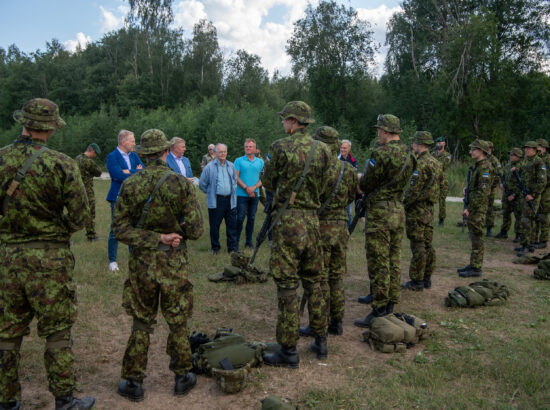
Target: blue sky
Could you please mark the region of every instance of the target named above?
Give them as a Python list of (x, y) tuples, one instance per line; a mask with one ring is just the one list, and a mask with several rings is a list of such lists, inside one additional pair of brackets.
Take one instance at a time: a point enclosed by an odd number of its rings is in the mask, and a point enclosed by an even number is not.
[[(225, 55), (229, 55), (238, 49), (242, 48), (261, 57), (263, 65), (271, 72), (278, 68), (283, 74), (289, 71), (289, 61), (284, 51), (284, 46), (292, 31), (292, 23), (301, 17), (309, 0), (173, 0), (173, 6), (176, 25), (185, 29), (186, 33), (190, 33), (194, 24), (201, 18), (206, 18), (212, 21), (217, 28), (219, 41)], [(0, 47), (6, 48), (15, 43), (19, 49), (27, 53), (46, 48), (46, 42), (56, 37), (68, 50), (73, 50), (78, 43), (84, 47), (87, 43), (99, 40), (106, 33), (121, 27), (128, 8), (128, 3), (123, 0), (57, 0), (53, 1), (24, 0), (20, 1), (4, 0), (0, 2)], [(337, 0), (339, 3), (354, 7), (362, 18), (372, 22), (376, 42), (384, 43), (385, 24), (392, 13), (399, 10), (400, 0)], [(379, 67), (373, 67), (373, 72), (380, 72), (385, 49), (377, 57)], [(310, 0), (313, 5), (319, 0)]]

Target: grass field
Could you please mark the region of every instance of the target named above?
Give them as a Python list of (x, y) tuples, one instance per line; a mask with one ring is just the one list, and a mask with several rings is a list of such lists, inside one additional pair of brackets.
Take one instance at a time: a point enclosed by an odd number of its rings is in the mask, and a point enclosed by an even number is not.
[[(159, 314), (149, 353), (148, 376), (145, 381), (146, 399), (138, 404), (132, 404), (115, 393), (120, 374), (121, 361), (132, 322), (120, 306), (122, 285), (127, 273), (128, 250), (124, 245), (119, 247), (120, 273), (108, 272), (107, 246), (110, 212), (105, 199), (109, 181), (96, 181), (97, 221), (98, 232), (105, 240), (89, 244), (81, 231), (72, 238), (76, 261), (75, 276), (78, 283), (79, 316), (73, 331), (76, 366), (81, 391), (77, 394), (96, 396), (98, 409), (163, 409), (168, 408), (225, 409), (260, 408), (260, 399), (272, 394), (289, 397), (302, 408), (373, 409), (400, 408), (506, 409), (511, 408), (550, 408), (550, 282), (536, 281), (532, 275), (533, 266), (513, 265), (512, 241), (486, 240), (484, 277), (507, 284), (512, 294), (505, 306), (473, 309), (449, 309), (444, 306), (444, 298), (448, 290), (470, 281), (457, 277), (456, 268), (468, 264), (470, 245), (467, 234), (454, 226), (459, 217), (461, 204), (448, 204), (448, 217), (445, 227), (434, 229), (438, 263), (432, 289), (419, 293), (404, 292), (396, 309), (425, 318), (434, 334), (425, 344), (418, 345), (403, 354), (384, 354), (372, 351), (361, 339), (361, 330), (353, 326), (353, 320), (368, 313), (369, 309), (356, 303), (356, 298), (368, 290), (363, 234), (359, 227), (349, 243), (348, 272), (345, 279), (346, 307), (343, 337), (329, 337), (329, 358), (321, 363), (307, 349), (311, 339), (300, 339), (298, 347), (301, 361), (299, 370), (263, 367), (256, 370), (246, 388), (236, 395), (223, 395), (212, 379), (200, 376), (197, 386), (188, 396), (178, 399), (172, 396), (173, 376), (168, 369), (169, 359), (165, 352), (167, 326)], [(189, 323), (190, 330), (201, 330), (212, 335), (218, 327), (229, 326), (249, 340), (273, 341), (275, 337), (276, 289), (272, 281), (262, 284), (239, 285), (210, 283), (206, 277), (221, 270), (230, 261), (226, 252), (211, 257), (209, 239), (206, 232), (200, 240), (189, 243), (191, 280), (194, 284), (194, 314)], [(43, 342), (37, 338), (34, 321), (31, 336), (24, 339), (20, 372), (24, 408), (53, 408), (53, 398), (48, 392), (42, 360)], [(407, 281), (410, 256), (408, 240), (403, 239), (402, 276)], [(268, 268), (269, 247), (263, 246), (257, 259), (258, 266)], [(259, 210), (256, 225), (258, 230), (265, 215)], [(200, 198), (205, 212), (205, 196), (200, 192)]]

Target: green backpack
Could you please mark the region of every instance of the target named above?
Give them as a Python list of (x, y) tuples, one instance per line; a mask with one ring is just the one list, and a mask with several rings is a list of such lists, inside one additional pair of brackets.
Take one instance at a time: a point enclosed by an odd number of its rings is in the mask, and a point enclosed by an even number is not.
[(448, 292), (448, 295), (445, 299), (445, 305), (448, 307), (466, 307), (489, 306), (496, 306), (505, 303), (509, 295), (509, 291), (507, 287), (496, 282), (485, 279), (484, 280), (471, 283), (466, 286), (460, 286)]
[(543, 260), (538, 263), (536, 270), (535, 268), (534, 270), (534, 276), (536, 279), (543, 280), (550, 280), (550, 260)]
[(405, 352), (407, 348), (412, 347), (420, 341), (426, 339), (429, 335), (426, 322), (420, 318), (402, 313), (395, 313), (388, 315), (374, 318), (371, 323), (370, 328), (363, 333), (363, 340), (369, 344), (373, 350), (377, 350), (384, 353)]
[(231, 266), (224, 266), (224, 271), (213, 275), (208, 278), (211, 282), (234, 282), (238, 284), (251, 283), (263, 283), (267, 281), (269, 274), (254, 266), (248, 266), (248, 263), (251, 257), (239, 252), (231, 252)]

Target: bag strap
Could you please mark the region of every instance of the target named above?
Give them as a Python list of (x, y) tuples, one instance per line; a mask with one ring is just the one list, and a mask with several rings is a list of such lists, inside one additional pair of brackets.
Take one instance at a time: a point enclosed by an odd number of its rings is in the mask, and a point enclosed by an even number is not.
[(341, 164), (341, 168), (338, 179), (335, 186), (330, 195), (325, 201), (322, 205), (317, 212), (317, 215), (321, 215), (324, 211), (327, 205), (330, 204), (336, 194), (337, 191), (342, 179), (345, 167), (345, 162), (340, 160)]
[(25, 177), (27, 172), (35, 160), (44, 152), (48, 150), (48, 147), (42, 146), (40, 149), (36, 150), (30, 158), (28, 158), (21, 168), (17, 172), (15, 177), (12, 181), (6, 192), (6, 195), (4, 199), (3, 204), (2, 213), (5, 215), (7, 208), (7, 206), (12, 198), (16, 190), (21, 183)]
[(165, 172), (159, 180), (154, 187), (145, 204), (142, 209), (142, 212), (139, 220), (137, 224), (135, 228), (142, 229), (150, 209), (150, 205), (153, 195), (158, 191), (160, 187), (165, 181), (165, 180), (174, 172), (170, 170)]

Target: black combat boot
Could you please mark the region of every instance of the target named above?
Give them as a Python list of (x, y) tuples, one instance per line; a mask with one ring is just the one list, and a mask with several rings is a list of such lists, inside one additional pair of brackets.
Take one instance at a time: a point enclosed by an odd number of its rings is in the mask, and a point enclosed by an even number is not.
[(382, 307), (377, 309), (378, 308), (373, 308), (372, 310), (365, 318), (361, 319), (357, 319), (354, 321), (354, 325), (361, 328), (366, 328), (370, 327), (371, 321), (376, 317), (381, 317), (386, 315), (386, 305)]
[(487, 237), (491, 237), (493, 236), (491, 232), (492, 228), (493, 227), (487, 227), (486, 230), (486, 235)]
[(135, 402), (139, 402), (144, 400), (144, 390), (141, 383), (130, 379), (126, 380), (127, 379), (122, 379), (119, 383), (117, 391), (118, 394), (126, 398), (131, 401)]
[(386, 306), (386, 314), (388, 315), (393, 313), (395, 303), (393, 302), (388, 302), (388, 304)]
[(461, 272), (459, 274), (460, 277), (478, 277), (482, 276), (482, 270), (480, 269), (471, 267), (469, 270)]
[(465, 267), (457, 269), (457, 271), (458, 273), (466, 271), (470, 269), (471, 269), (471, 265), (469, 264), (465, 266)]
[(545, 249), (547, 246), (547, 242), (543, 241), (545, 242), (539, 242), (534, 245), (535, 248), (538, 249)]
[(438, 227), (443, 227), (444, 225), (444, 219), (440, 218), (439, 217)]
[(14, 402), (4, 402), (0, 403), (0, 410), (19, 410), (20, 408), (20, 402), (16, 401), (12, 401)]
[(366, 304), (371, 304), (373, 300), (373, 295), (371, 294), (364, 296), (359, 296), (357, 300), (359, 303)]
[(534, 253), (535, 251), (535, 244), (530, 244), (528, 248), (528, 252), (530, 253)]
[(343, 327), (342, 320), (331, 319), (329, 322), (328, 327), (328, 333), (332, 335), (342, 335), (343, 333)]
[(294, 369), (299, 367), (299, 356), (296, 349), (296, 345), (284, 348), (284, 346), (275, 353), (267, 353), (263, 355), (263, 359), (265, 364), (270, 366), (281, 367), (293, 368)]
[(75, 398), (72, 394), (65, 396), (59, 396), (55, 398), (55, 410), (85, 410), (90, 409), (94, 406), (95, 402), (94, 398), (90, 396), (82, 399)]
[(327, 341), (327, 337), (326, 335), (322, 336), (317, 336), (316, 334), (314, 341), (310, 344), (309, 349), (311, 351), (316, 353), (318, 359), (323, 359), (327, 358), (328, 354)]
[(423, 279), (424, 284), (424, 288), (426, 289), (430, 289), (432, 285), (431, 280), (431, 275), (425, 275)]
[(516, 234), (514, 239), (513, 242), (515, 243), (519, 243), (521, 239), (519, 234)]
[(503, 239), (508, 239), (508, 236), (506, 232), (501, 231), (493, 237), (496, 237), (494, 238)]
[(196, 375), (191, 372), (186, 373), (188, 374), (182, 375), (176, 375), (175, 377), (174, 396), (184, 396), (196, 385), (197, 379)]
[(303, 337), (314, 337), (314, 335), (309, 325), (304, 327), (299, 327), (299, 335)]
[(527, 248), (528, 247), (522, 246), (518, 246), (520, 247), (516, 247), (515, 246), (514, 251), (519, 252), (526, 252)]
[(424, 283), (425, 282), (421, 281), (412, 280), (402, 284), (401, 287), (402, 289), (406, 289), (414, 291), (423, 291), (424, 287)]

